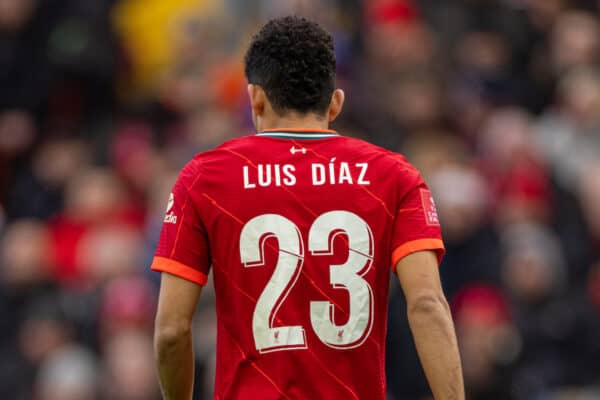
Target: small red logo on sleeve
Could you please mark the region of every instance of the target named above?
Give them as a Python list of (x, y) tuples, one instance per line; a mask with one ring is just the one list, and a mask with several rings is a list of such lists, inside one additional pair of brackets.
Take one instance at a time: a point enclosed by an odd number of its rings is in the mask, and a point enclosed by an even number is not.
[(425, 216), (426, 224), (432, 226), (440, 226), (437, 210), (432, 196), (430, 191), (425, 189), (421, 189), (421, 195), (422, 205)]

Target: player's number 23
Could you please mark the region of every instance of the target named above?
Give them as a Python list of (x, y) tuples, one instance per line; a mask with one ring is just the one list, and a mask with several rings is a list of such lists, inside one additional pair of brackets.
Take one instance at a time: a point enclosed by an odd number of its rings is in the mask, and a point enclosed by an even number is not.
[[(336, 235), (346, 234), (349, 248), (348, 257), (345, 263), (330, 266), (329, 276), (332, 288), (345, 288), (349, 294), (349, 316), (345, 325), (336, 325), (334, 315), (335, 307), (328, 301), (310, 301), (310, 317), (312, 328), (321, 341), (328, 346), (339, 349), (348, 349), (360, 346), (367, 338), (372, 327), (373, 317), (373, 295), (371, 287), (363, 277), (371, 268), (373, 253), (373, 237), (371, 229), (362, 218), (351, 212), (338, 210), (325, 213), (319, 216), (310, 227), (308, 237), (308, 249), (313, 256), (329, 255), (333, 254), (333, 243)], [(254, 339), (257, 350), (262, 353), (275, 351), (307, 348), (304, 326), (274, 326), (278, 310), (285, 300), (299, 277), (304, 262), (304, 244), (299, 229), (292, 221), (278, 214), (263, 214), (252, 219), (245, 224), (242, 230), (240, 240), (240, 258), (245, 267), (264, 266), (264, 247), (267, 239), (273, 237), (278, 240), (279, 250), (278, 259), (274, 272), (259, 298), (254, 311), (252, 325)]]

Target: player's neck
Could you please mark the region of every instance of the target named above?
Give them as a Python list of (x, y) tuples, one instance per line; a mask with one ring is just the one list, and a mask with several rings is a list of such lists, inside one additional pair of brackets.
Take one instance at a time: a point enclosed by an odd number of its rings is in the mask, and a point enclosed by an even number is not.
[(261, 131), (281, 129), (308, 130), (306, 131), (317, 130), (325, 130), (329, 129), (329, 122), (326, 118), (313, 114), (303, 114), (292, 113), (282, 116), (276, 115), (270, 116), (267, 118), (261, 118), (257, 123), (257, 131)]

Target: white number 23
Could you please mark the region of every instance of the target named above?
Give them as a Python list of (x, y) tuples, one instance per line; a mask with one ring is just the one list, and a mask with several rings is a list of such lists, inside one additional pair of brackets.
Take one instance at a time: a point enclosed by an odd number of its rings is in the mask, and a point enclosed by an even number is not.
[[(360, 216), (347, 211), (330, 211), (319, 216), (310, 227), (308, 237), (308, 249), (313, 256), (332, 255), (334, 239), (337, 235), (346, 234), (349, 248), (348, 259), (342, 264), (330, 265), (329, 276), (330, 284), (336, 289), (346, 289), (349, 295), (349, 317), (344, 325), (335, 325), (335, 306), (327, 300), (310, 301), (310, 319), (312, 328), (319, 339), (328, 346), (339, 349), (348, 349), (360, 346), (366, 339), (371, 331), (373, 319), (373, 293), (371, 287), (363, 277), (371, 268), (373, 255), (373, 237), (370, 227)], [(252, 327), (256, 348), (261, 353), (284, 350), (307, 348), (305, 329), (301, 326), (274, 326), (276, 314), (295, 284), (301, 272), (304, 260), (304, 244), (298, 227), (288, 219), (278, 214), (263, 214), (252, 219), (244, 225), (240, 238), (240, 258), (245, 267), (256, 267), (264, 265), (264, 247), (267, 239), (273, 237), (277, 239), (279, 247), (278, 259), (273, 273), (258, 300), (253, 314)]]

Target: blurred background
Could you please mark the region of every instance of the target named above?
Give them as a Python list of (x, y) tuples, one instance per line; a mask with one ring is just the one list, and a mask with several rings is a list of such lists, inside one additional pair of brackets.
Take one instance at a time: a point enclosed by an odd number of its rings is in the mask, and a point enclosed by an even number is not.
[[(339, 85), (346, 91), (348, 104), (334, 128), (405, 154), (422, 171), (436, 197), (448, 250), (441, 271), (459, 335), (469, 399), (600, 399), (600, 1), (591, 0), (225, 0), (0, 0), (0, 398), (15, 400), (159, 400), (152, 355), (152, 329), (159, 275), (148, 271), (168, 194), (179, 169), (195, 154), (231, 138), (253, 133), (241, 61), (251, 33), (270, 17), (294, 13), (316, 18), (334, 34), (337, 48)], [(428, 390), (408, 330), (402, 295), (393, 279), (390, 310), (388, 356), (389, 399), (428, 399)], [(203, 293), (196, 321), (197, 399), (212, 398), (215, 343), (214, 297), (210, 283)]]

